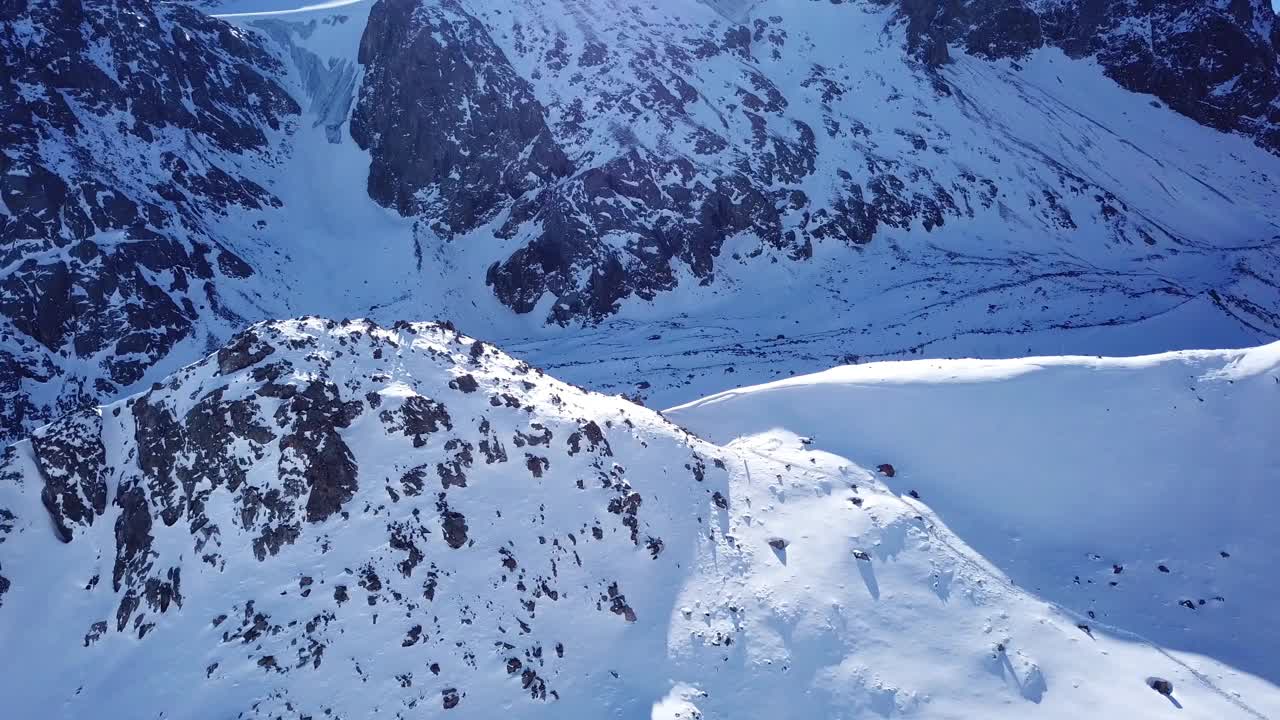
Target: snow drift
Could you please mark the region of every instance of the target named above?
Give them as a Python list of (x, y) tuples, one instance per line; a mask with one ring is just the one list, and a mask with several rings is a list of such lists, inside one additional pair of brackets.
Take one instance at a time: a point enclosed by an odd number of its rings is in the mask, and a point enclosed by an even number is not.
[(892, 464), (892, 477), (881, 478), (893, 491), (933, 513), (1016, 584), (1069, 609), (1074, 614), (1138, 634), (1163, 647), (1207, 655), (1276, 682), (1280, 679), (1280, 626), (1273, 621), (1275, 548), (1280, 542), (1280, 453), (1273, 436), (1280, 423), (1280, 343), (1247, 350), (1175, 353), (1124, 359), (1074, 357), (870, 363), (723, 393), (666, 411), (666, 416), (713, 441), (746, 447), (785, 445), (804, 435), (809, 446), (867, 465)]

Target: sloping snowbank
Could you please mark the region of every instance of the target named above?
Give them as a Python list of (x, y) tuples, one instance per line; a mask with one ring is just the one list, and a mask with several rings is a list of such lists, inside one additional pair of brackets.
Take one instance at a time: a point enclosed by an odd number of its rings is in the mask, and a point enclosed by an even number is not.
[(666, 411), (668, 417), (717, 444), (790, 434), (812, 437), (812, 446), (869, 467), (892, 463), (895, 477), (881, 479), (902, 496), (913, 492), (958, 535), (1024, 589), (1082, 614), (1088, 613), (1163, 646), (1208, 655), (1272, 681), (1280, 680), (1280, 627), (1271, 617), (1275, 592), (1274, 562), (1280, 539), (1280, 453), (1280, 343), (1246, 350), (1181, 352), (1122, 359), (1076, 357), (902, 362), (840, 367), (821, 373), (722, 393)]

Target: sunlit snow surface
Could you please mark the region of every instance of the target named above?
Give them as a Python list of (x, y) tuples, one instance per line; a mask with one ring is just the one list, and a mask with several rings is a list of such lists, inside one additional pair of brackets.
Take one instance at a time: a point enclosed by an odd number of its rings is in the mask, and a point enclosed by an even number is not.
[[(1095, 710), (1105, 716), (1157, 717), (1171, 711), (1139, 681), (1145, 675), (1176, 674), (1175, 686), (1246, 707), (1208, 710), (1186, 700), (1184, 711), (1273, 718), (1280, 709), (1280, 625), (1272, 621), (1275, 548), (1280, 541), (1279, 450), (1271, 437), (1280, 422), (1280, 343), (1247, 351), (1178, 353), (1129, 359), (1063, 357), (1000, 361), (923, 361), (853, 366), (717, 395), (666, 411), (665, 416), (746, 456), (786, 458), (797, 471), (893, 464), (894, 478), (879, 473), (872, 485), (902, 499), (865, 534), (850, 532), (840, 512), (810, 510), (815, 500), (783, 480), (765, 507), (755, 506), (768, 533), (805, 538), (787, 552), (806, 568), (774, 567), (791, 589), (804, 585), (815, 614), (825, 598), (858, 618), (857, 649), (845, 660), (873, 672), (888, 665), (913, 676), (924, 666), (946, 675), (963, 666), (965, 616), (986, 632), (1021, 616), (1031, 630), (1038, 640), (1014, 654), (1034, 658), (1049, 689), (1038, 712)], [(857, 566), (871, 599), (823, 597), (847, 580), (851, 564), (828, 565), (855, 545), (869, 550), (874, 561)], [(944, 706), (961, 690), (936, 694), (924, 717), (984, 717), (997, 711)], [(995, 674), (1027, 691), (1026, 679), (1006, 667)], [(989, 691), (991, 678), (964, 678), (959, 686)], [(931, 556), (928, 568), (913, 567), (914, 550)], [(1028, 595), (1045, 604), (1035, 611), (1020, 605)], [(993, 605), (1012, 615), (994, 621)], [(841, 490), (850, 478), (846, 473), (832, 483)], [(919, 599), (922, 584), (937, 596)]]
[[(542, 313), (513, 317), (483, 286), (485, 268), (510, 247), (485, 228), (446, 244), (367, 198), (368, 157), (344, 133), (336, 145), (308, 116), (292, 134), (279, 133), (279, 163), (243, 169), (282, 199), (283, 208), (231, 214), (222, 238), (259, 271), (243, 295), (226, 303), (246, 319), (311, 313), (379, 319), (442, 317), (565, 380), (602, 391), (635, 394), (676, 422), (703, 438), (689, 439), (654, 413), (546, 379), (523, 389), (506, 358), (478, 373), (488, 389), (511, 388), (534, 410), (507, 409), (503, 440), (539, 421), (557, 429), (552, 472), (538, 485), (521, 466), (477, 469), (469, 498), (477, 515), (498, 507), (529, 525), (492, 522), (477, 551), (430, 548), (458, 577), (430, 613), (444, 619), (431, 658), (401, 645), (413, 618), (378, 612), (359, 596), (336, 612), (324, 669), (278, 677), (256, 664), (263, 651), (296, 652), (289, 631), (253, 650), (225, 642), (210, 620), (252, 597), (282, 620), (309, 621), (315, 613), (296, 598), (300, 573), (356, 586), (352, 565), (386, 549), (387, 498), (382, 482), (368, 482), (349, 506), (374, 512), (310, 527), (302, 543), (263, 563), (248, 554), (226, 506), (227, 553), (238, 553), (228, 575), (205, 567), (174, 532), (159, 531), (165, 560), (182, 564), (186, 605), (161, 617), (146, 639), (114, 632), (85, 648), (89, 624), (110, 618), (118, 601), (107, 584), (84, 590), (95, 570), (109, 575), (115, 542), (110, 514), (69, 546), (56, 542), (35, 484), (0, 484), (0, 505), (18, 509), (18, 528), (0, 547), (0, 573), (15, 580), (0, 608), (0, 658), (0, 713), (14, 717), (233, 718), (260, 701), (262, 718), (338, 707), (341, 716), (562, 717), (1009, 717), (1280, 717), (1280, 626), (1272, 616), (1280, 451), (1271, 439), (1280, 423), (1280, 346), (1111, 360), (1096, 358), (1178, 348), (1259, 345), (1275, 335), (1217, 303), (1209, 290), (1270, 298), (1254, 272), (1275, 266), (1280, 162), (1237, 137), (1218, 134), (1110, 84), (1097, 67), (1046, 49), (1017, 68), (963, 58), (942, 71), (967, 101), (940, 101), (897, 59), (902, 38), (884, 34), (884, 15), (778, 0), (752, 10), (721, 2), (718, 11), (789, 15), (794, 43), (760, 69), (790, 95), (792, 115), (819, 127), (815, 104), (796, 88), (810, 62), (841, 68), (855, 86), (846, 107), (886, 143), (903, 127), (944, 149), (912, 160), (941, 177), (974, 167), (1013, 191), (1060, 166), (1107, 188), (1187, 242), (1176, 255), (1093, 243), (1103, 232), (1050, 237), (1014, 212), (883, 233), (864, 249), (820, 245), (807, 263), (779, 262), (748, 236), (727, 244), (715, 282), (703, 288), (691, 277), (653, 302), (627, 300), (618, 318), (593, 329), (544, 327)], [(541, 561), (551, 556), (529, 518), (553, 506), (552, 530), (564, 534), (608, 511), (582, 500), (574, 484), (589, 466), (565, 452), (559, 424), (629, 417), (636, 428), (613, 446), (668, 544), (660, 562), (628, 544), (603, 548), (575, 578), (591, 584), (622, 575), (637, 623), (593, 610), (595, 595), (539, 604), (539, 636), (574, 638), (557, 670), (559, 702), (532, 702), (493, 646), (517, 634), (513, 625), (463, 623), (463, 607), (491, 599), (502, 543), (513, 542)], [(264, 20), (302, 23), (291, 41), (325, 61), (354, 59), (370, 4), (231, 1), (217, 6), (235, 24), (258, 33)], [(464, 2), (498, 39), (516, 22), (548, 25), (577, 53), (588, 36), (603, 32), (621, 53), (644, 46), (613, 35), (617, 4)], [(460, 367), (406, 353), (393, 381), (376, 380), (358, 358), (334, 372), (391, 399), (416, 391), (443, 394)], [(405, 444), (370, 421), (343, 433), (371, 478), (398, 474)], [(724, 20), (702, 4), (627, 3), (657, 34)], [(568, 89), (560, 77), (508, 46), (508, 57), (548, 106)], [(130, 468), (130, 411), (106, 409), (115, 468)], [(866, 363), (884, 357), (1075, 355), (1089, 358)], [(731, 101), (730, 85), (713, 72), (700, 80), (706, 114)], [(724, 462), (701, 486), (689, 484), (690, 451)], [(195, 339), (140, 384), (139, 389), (198, 355)], [(470, 421), (491, 411), (485, 397), (451, 398)], [(498, 600), (480, 615), (488, 621), (523, 612)], [(217, 382), (201, 369), (181, 390), (208, 391)], [(1172, 701), (1146, 687), (1151, 675), (1174, 682)], [(464, 689), (459, 706), (442, 710), (442, 689)], [(306, 108), (304, 79), (292, 64), (291, 87)], [(794, 380), (695, 398), (795, 374)], [(644, 143), (662, 138), (642, 122), (634, 131)], [(706, 502), (710, 489), (723, 491), (726, 509)], [(254, 471), (271, 483), (274, 456)], [(618, 152), (604, 141), (579, 152)], [(307, 322), (289, 332), (325, 335)], [(316, 374), (320, 360), (294, 358)]]
[[(293, 370), (277, 381), (302, 387), (318, 377), (390, 414), (418, 393), (446, 405), (453, 427), (413, 443), (371, 408), (340, 432), (359, 465), (360, 487), (339, 515), (305, 525), (296, 541), (258, 561), (249, 550), (250, 530), (227, 495), (213, 494), (205, 508), (219, 529), (213, 564), (192, 555), (186, 523), (152, 525), (155, 568), (181, 567), (183, 603), (146, 615), (146, 637), (111, 625), (119, 595), (110, 586), (116, 506), (64, 546), (54, 537), (26, 442), (0, 482), (0, 506), (6, 510), (0, 570), (11, 582), (1, 607), (0, 689), (14, 717), (169, 718), (339, 716), (599, 718), (790, 717), (1054, 718), (1109, 717), (1268, 718), (1280, 713), (1278, 627), (1271, 622), (1279, 451), (1268, 439), (1280, 416), (1280, 344), (1244, 351), (1187, 352), (1132, 359), (1061, 358), (868, 364), (725, 393), (658, 414), (615, 398), (581, 392), (439, 327), (380, 329), (310, 320), (274, 324), (264, 332), (278, 347), (259, 368), (288, 360)], [(439, 501), (466, 515), (471, 544), (447, 547), (438, 535), (435, 479), (424, 496), (391, 493), (404, 466), (447, 457), (453, 433), (476, 446), (475, 423), (516, 461), (467, 465), (467, 485), (444, 488)], [(202, 397), (258, 402), (263, 419), (293, 412), (259, 393), (254, 367), (220, 374), (211, 360), (189, 369), (147, 397), (182, 414)], [(139, 400), (101, 410), (110, 478), (130, 478)], [(597, 484), (601, 468), (641, 495), (637, 544), (604, 502), (614, 492)], [(280, 485), (274, 443), (245, 457), (248, 482), (266, 491)], [(387, 542), (390, 527), (422, 522), (421, 557), (406, 569), (404, 540)], [(510, 657), (522, 657), (556, 695), (532, 699)], [(597, 422), (608, 442), (587, 451), (569, 432)], [(625, 595), (626, 611), (597, 594), (612, 583)], [(1173, 682), (1171, 699), (1147, 687), (1149, 676)], [(539, 475), (522, 467), (531, 454), (549, 460)], [(459, 390), (463, 372), (479, 383), (475, 391)], [(427, 566), (432, 593), (421, 596)]]

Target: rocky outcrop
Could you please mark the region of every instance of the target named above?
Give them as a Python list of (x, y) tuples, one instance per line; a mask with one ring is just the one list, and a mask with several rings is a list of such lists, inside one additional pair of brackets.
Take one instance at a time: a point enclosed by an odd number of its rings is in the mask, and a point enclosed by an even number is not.
[[(0, 58), (7, 70), (0, 87), (0, 190), (0, 342), (0, 440), (11, 439), (40, 420), (135, 383), (206, 318), (224, 322), (229, 315), (219, 300), (220, 286), (241, 281), (254, 271), (219, 239), (211, 225), (231, 207), (267, 208), (280, 202), (238, 168), (265, 150), (299, 108), (272, 76), (281, 65), (250, 36), (184, 5), (129, 2), (8, 3), (0, 12)], [(62, 369), (95, 365), (99, 373)]]
[(569, 173), (569, 163), (547, 129), (542, 108), (524, 80), (514, 72), (479, 22), (449, 1), (428, 4), (410, 0), (386, 0), (374, 6), (360, 46), (359, 61), (366, 69), (350, 130), (359, 147), (371, 150), (373, 160), (368, 183), (371, 198), (406, 215), (424, 215), (438, 234), (448, 237), (474, 229), (490, 220), (510, 200)]
[[(712, 3), (688, 23), (654, 10), (608, 18), (567, 3), (517, 6), (501, 14), (480, 3), (395, 1), (375, 6), (359, 52), (367, 74), (353, 118), (353, 137), (374, 154), (368, 189), (375, 200), (423, 223), (447, 240), (472, 232), (468, 244), (503, 239), (512, 247), (490, 265), (484, 278), (499, 300), (517, 313), (546, 312), (545, 321), (562, 325), (596, 322), (616, 313), (627, 299), (652, 300), (684, 283), (712, 286), (729, 261), (804, 262), (819, 244), (860, 248), (893, 231), (933, 232), (954, 221), (1023, 222), (1053, 236), (1099, 238), (1115, 245), (1180, 243), (1157, 223), (1127, 207), (1116, 191), (1049, 157), (1037, 156), (1024, 188), (1005, 188), (1006, 170), (978, 167), (953, 146), (950, 129), (936, 127), (924, 103), (892, 126), (866, 124), (850, 70), (810, 62), (789, 16), (752, 17), (752, 2)], [(838, 8), (861, 16), (888, 5), (906, 25), (904, 89), (886, 95), (891, 103), (909, 93), (980, 115), (935, 69), (958, 52), (986, 60), (1022, 57), (1046, 44), (1062, 47), (1075, 57), (1094, 57), (1127, 88), (1164, 97), (1171, 106), (1215, 128), (1245, 132), (1267, 146), (1269, 133), (1257, 120), (1270, 114), (1276, 69), (1266, 30), (1271, 11), (1258, 6), (1198, 11), (1190, 28), (1174, 29), (1175, 7), (1006, 0), (868, 2)], [(1147, 23), (1173, 45), (1193, 37), (1226, 47), (1220, 69), (1196, 70), (1199, 57), (1185, 52), (1138, 53), (1125, 45), (1124, 29)], [(1239, 101), (1213, 117), (1198, 107), (1238, 75)], [(721, 258), (724, 247), (737, 237), (746, 245)], [(1072, 197), (1095, 198), (1094, 207), (1081, 207)], [(1027, 153), (1015, 140), (1008, 152)]]
[(1209, 127), (1247, 135), (1272, 152), (1280, 153), (1280, 61), (1277, 56), (1280, 28), (1269, 0), (1151, 2), (1143, 0), (896, 0), (907, 23), (911, 47), (919, 58), (934, 66), (949, 60), (948, 44), (982, 58), (1019, 58), (1045, 45), (1059, 48), (1074, 58), (1094, 58), (1112, 79), (1129, 90), (1154, 95), (1175, 110)]
[[(687, 458), (694, 441), (649, 411), (560, 383), (443, 325), (402, 323), (388, 329), (363, 321), (337, 323), (313, 318), (252, 326), (218, 352), (123, 402), (65, 417), (0, 459), (0, 627), (6, 627), (6, 593), (39, 592), (39, 578), (9, 570), (16, 555), (54, 536), (57, 548), (98, 555), (111, 578), (93, 576), (84, 588), (112, 617), (90, 619), (63, 654), (126, 642), (161, 652), (186, 648), (176, 668), (214, 686), (256, 677), (251, 715), (281, 693), (316, 683), (315, 670), (396, 682), (402, 659), (413, 658), (416, 680), (390, 702), (415, 708), (417, 685), (462, 696), (478, 672), (517, 667), (517, 697), (553, 702), (576, 677), (565, 663), (568, 620), (607, 622), (600, 632), (621, 637), (629, 623), (665, 621), (646, 586), (681, 563), (662, 554), (671, 542), (688, 548), (714, 493), (727, 493), (723, 470), (708, 473), (696, 453), (697, 472), (672, 473), (643, 462), (640, 453), (663, 452)], [(348, 658), (350, 642), (389, 633), (388, 647), (412, 649), (388, 665), (366, 650)], [(537, 450), (538, 473), (527, 472), (525, 458), (497, 451), (473, 458), (471, 449), (505, 445)], [(209, 608), (214, 632), (180, 637), (172, 631)], [(310, 698), (296, 705), (323, 716), (325, 706)], [(95, 523), (106, 511), (115, 524)]]
[(101, 437), (102, 427), (101, 417), (96, 410), (91, 409), (65, 416), (33, 434), (31, 442), (44, 487), (41, 493), (41, 499), (61, 540), (69, 543), (73, 537), (71, 526), (89, 527), (105, 511), (107, 498), (105, 452)]
[[(95, 3), (72, 2), (53, 4), (20, 2), (6, 6), (0, 48), (11, 74), (2, 88), (2, 142), (8, 151), (0, 159), (0, 184), (8, 211), (0, 220), (0, 239), (9, 244), (19, 241), (72, 241), (115, 230), (139, 240), (152, 239), (217, 204), (274, 202), (269, 193), (226, 167), (191, 163), (188, 142), (232, 154), (265, 148), (269, 134), (299, 110), (291, 97), (267, 75), (278, 69), (278, 62), (245, 34), (185, 6), (129, 2), (109, 7)], [(148, 188), (113, 182), (134, 158), (125, 156), (125, 145), (152, 143), (155, 176)]]

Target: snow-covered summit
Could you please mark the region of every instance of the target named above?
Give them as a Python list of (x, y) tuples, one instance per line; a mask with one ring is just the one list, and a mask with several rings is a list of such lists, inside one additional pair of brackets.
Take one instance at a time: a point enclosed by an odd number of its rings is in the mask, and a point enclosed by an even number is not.
[[(826, 388), (821, 427), (801, 439), (804, 404), (766, 402), (789, 388), (761, 389), (668, 412), (723, 446), (692, 435), (651, 410), (573, 387), (443, 325), (307, 319), (255, 325), (210, 356), (125, 401), (65, 416), (7, 452), (0, 473), (0, 634), (9, 650), (0, 657), (0, 692), (16, 717), (302, 718), (307, 717), (848, 717), (868, 714), (931, 717), (1077, 717), (1081, 711), (1154, 717), (1179, 705), (1185, 718), (1258, 718), (1280, 712), (1276, 665), (1244, 640), (1269, 641), (1258, 621), (1267, 586), (1258, 573), (1275, 530), (1265, 522), (1270, 489), (1250, 479), (1255, 505), (1213, 512), (1218, 529), (1190, 547), (1178, 536), (1076, 538), (1029, 576), (970, 526), (989, 517), (948, 502), (948, 480), (1001, 460), (926, 438), (897, 422), (901, 407), (841, 402), (847, 382), (797, 381), (790, 388)], [(1229, 462), (1213, 457), (1220, 416), (1274, 421), (1275, 349), (1095, 364), (1116, 413), (1164, 403), (1195, 405), (1171, 427), (1203, 433), (1200, 443), (1185, 440), (1179, 460), (1257, 479), (1273, 468), (1274, 451), (1251, 445)], [(1013, 394), (1072, 418), (1095, 407), (1099, 382), (1050, 370), (982, 372), (983, 382), (952, 383), (999, 407)], [(1034, 526), (1047, 506), (1000, 498), (998, 473), (968, 491)], [(1146, 498), (1124, 466), (1099, 462), (1086, 488), (1131, 480), (1116, 496)], [(868, 378), (921, 377), (920, 366), (839, 370)], [(1136, 446), (1156, 445), (1168, 426), (1124, 424)], [(1112, 436), (1084, 434), (1074, 450), (1105, 455)], [(922, 428), (951, 405), (944, 391), (933, 407), (918, 399)], [(1045, 503), (1059, 502), (1067, 478), (1044, 474)], [(1053, 423), (1012, 440), (1058, 442)], [(1172, 682), (1171, 699), (1151, 689), (1148, 677)], [(1135, 511), (1127, 518), (1137, 529), (1162, 527)], [(1028, 542), (1056, 536), (1026, 531)]]
[(308, 319), (253, 326), (215, 354), (127, 401), (66, 416), (9, 452), (0, 486), (2, 517), (0, 621), (8, 645), (44, 648), (40, 653), (4, 657), (5, 701), (18, 718), (115, 706), (130, 716), (275, 718), (291, 708), (300, 716), (370, 717), (377, 708), (394, 715), (441, 710), (459, 702), (474, 715), (523, 699), (522, 705), (564, 700), (570, 707), (600, 702), (596, 686), (609, 682), (633, 691), (661, 644), (678, 579), (728, 489), (714, 449), (627, 401), (584, 393), (440, 324), (378, 325)]

